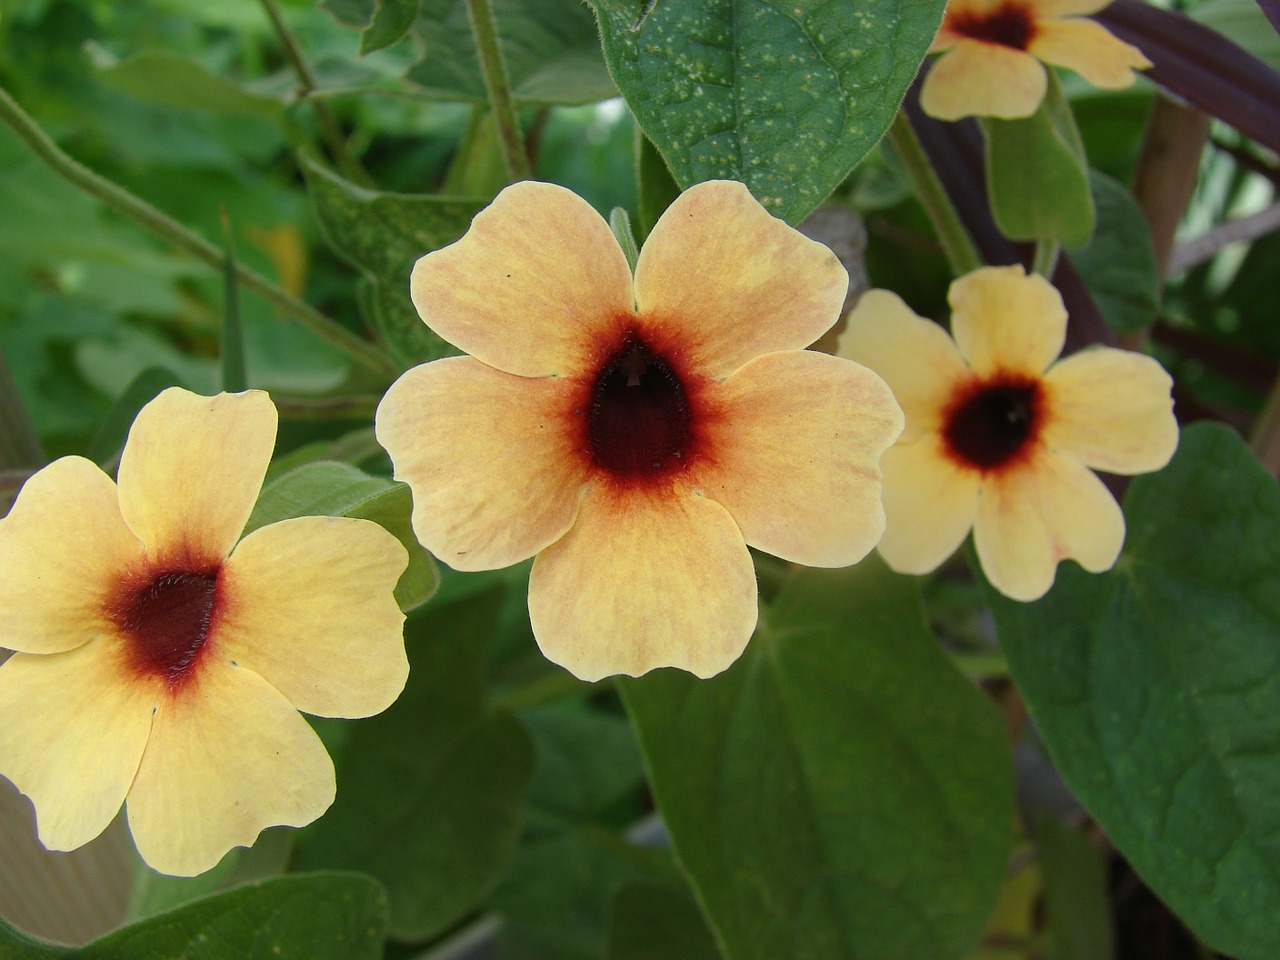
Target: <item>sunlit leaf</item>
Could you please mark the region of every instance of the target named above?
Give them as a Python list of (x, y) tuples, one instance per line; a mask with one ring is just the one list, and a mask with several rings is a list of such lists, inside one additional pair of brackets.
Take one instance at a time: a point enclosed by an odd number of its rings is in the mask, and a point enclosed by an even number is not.
[(858, 4), (745, 2), (741, 0), (666, 0), (651, 4), (627, 0), (594, 0), (607, 59), (617, 85), (682, 188), (707, 179), (725, 178), (743, 181), (772, 213), (795, 224), (827, 197), (886, 132), (937, 28), (944, 4), (938, 0), (867, 0)]

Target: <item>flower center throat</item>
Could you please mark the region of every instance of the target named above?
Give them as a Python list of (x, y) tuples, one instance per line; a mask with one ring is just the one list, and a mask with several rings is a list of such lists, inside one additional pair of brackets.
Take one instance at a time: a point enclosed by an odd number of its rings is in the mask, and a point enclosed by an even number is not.
[(692, 434), (690, 407), (685, 385), (671, 362), (651, 349), (639, 336), (632, 332), (626, 336), (621, 347), (608, 357), (600, 368), (592, 385), (587, 427), (588, 444), (595, 464), (617, 477), (628, 479), (650, 478), (666, 474), (682, 467), (688, 454)]
[(113, 620), (130, 641), (130, 655), (136, 669), (142, 672), (161, 676), (171, 685), (180, 682), (191, 672), (210, 634), (217, 597), (218, 574), (216, 570), (211, 572), (172, 571), (153, 574), (142, 583), (127, 588), (114, 612)]
[(985, 384), (955, 404), (946, 419), (943, 436), (952, 453), (969, 466), (982, 470), (994, 469), (1004, 465), (1018, 454), (1032, 437), (1040, 420), (1040, 387), (1034, 382), (1007, 381)]

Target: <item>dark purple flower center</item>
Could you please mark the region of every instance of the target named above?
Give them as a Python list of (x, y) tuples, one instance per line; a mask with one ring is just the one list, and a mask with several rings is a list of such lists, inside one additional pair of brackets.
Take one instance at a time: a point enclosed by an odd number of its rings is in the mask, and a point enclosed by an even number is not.
[(218, 589), (217, 570), (210, 572), (192, 572), (176, 571), (153, 574), (140, 585), (132, 586), (123, 594), (114, 617), (116, 624), (129, 639), (133, 662), (140, 671), (162, 676), (171, 685), (180, 682), (189, 674), (208, 638), (213, 621)]
[(1026, 7), (1016, 3), (1007, 3), (985, 14), (966, 12), (948, 17), (947, 26), (954, 33), (976, 40), (1020, 50), (1026, 50), (1035, 33), (1035, 25)]
[(947, 417), (943, 432), (946, 443), (954, 455), (970, 466), (983, 470), (990, 470), (1004, 465), (1019, 453), (1033, 435), (1039, 421), (1040, 389), (1036, 382), (998, 381), (982, 385), (958, 401)]
[(617, 477), (631, 479), (654, 477), (680, 468), (686, 460), (691, 440), (691, 418), (689, 401), (685, 386), (672, 364), (665, 357), (655, 354), (636, 333), (629, 333), (620, 348), (606, 359), (592, 384), (587, 426), (588, 443), (595, 464)]

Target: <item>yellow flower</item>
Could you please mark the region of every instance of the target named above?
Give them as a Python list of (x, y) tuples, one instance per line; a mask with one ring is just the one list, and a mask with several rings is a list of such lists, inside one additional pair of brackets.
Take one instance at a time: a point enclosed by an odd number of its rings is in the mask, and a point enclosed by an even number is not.
[(306, 825), (326, 810), (334, 797), (334, 768), (321, 742), (298, 712), (355, 718), (379, 712), (395, 700), (407, 677), (400, 612), (391, 593), (408, 560), (398, 540), (370, 521), (312, 516), (271, 524), (237, 542), (251, 512), (273, 450), (277, 411), (261, 391), (209, 398), (170, 388), (139, 412), (121, 458), (117, 485), (91, 462), (75, 456), (59, 459), (28, 480), (0, 532), (0, 644), (17, 651), (0, 669), (0, 771), (34, 802), (41, 841), (52, 850), (72, 850), (99, 835), (125, 802), (135, 843), (144, 861), (163, 873), (189, 876), (211, 868), (232, 846), (249, 844), (268, 825)]
[(1147, 69), (1152, 63), (1136, 48), (1120, 40), (1095, 21), (1083, 17), (1104, 8), (1110, 0), (949, 0), (943, 21), (929, 51), (942, 53), (927, 73), (921, 92), (921, 107), (927, 114), (946, 121), (974, 115), (1011, 119), (1032, 116), (1043, 99), (1048, 85), (1044, 63), (1070, 68), (1098, 88), (1124, 88), (1135, 82), (1134, 69)]
[(954, 341), (940, 326), (916, 316), (895, 294), (879, 290), (868, 291), (851, 314), (838, 351), (871, 367), (889, 382), (907, 417), (900, 441), (883, 457), (887, 530), (878, 548), (892, 569), (912, 574), (931, 572), (956, 550), (972, 527), (981, 567), (995, 588), (1018, 601), (1040, 598), (1052, 585), (1059, 561), (1070, 557), (1094, 573), (1114, 565), (1124, 539), (1124, 519), (1117, 502), (1089, 467), (1122, 475), (1149, 472), (1166, 465), (1176, 447), (1179, 433), (1172, 412), (1171, 379), (1153, 358), (1110, 348), (1089, 349), (1060, 360), (1067, 318), (1059, 293), (1044, 279), (1017, 266), (979, 269), (953, 282), (949, 293)]
[(856, 363), (804, 350), (838, 319), (848, 277), (833, 253), (768, 214), (739, 182), (712, 181), (687, 190), (662, 216), (640, 254), (634, 277), (607, 224), (585, 201), (555, 185), (525, 181), (505, 189), (458, 243), (421, 258), (413, 272), (410, 292), (425, 323), (472, 356), (440, 360), (411, 369), (389, 390), (377, 413), (377, 434), (414, 496), (413, 526), (423, 544), (456, 570), (496, 569), (535, 555), (528, 598), (532, 629), (544, 654), (585, 680), (673, 665), (705, 677), (723, 671), (742, 651), (757, 621), (757, 588), (748, 544), (796, 562), (822, 566), (850, 565), (871, 550), (884, 527), (878, 459), (901, 430), (901, 414), (884, 382)]

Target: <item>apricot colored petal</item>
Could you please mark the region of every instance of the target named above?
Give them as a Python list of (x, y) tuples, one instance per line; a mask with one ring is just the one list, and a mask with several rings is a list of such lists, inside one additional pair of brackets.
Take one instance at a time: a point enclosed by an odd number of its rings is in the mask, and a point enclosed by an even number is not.
[(118, 474), (120, 509), (126, 522), (155, 558), (214, 563), (225, 558), (238, 539), (257, 499), (274, 447), (277, 425), (277, 412), (267, 393), (257, 390), (207, 397), (170, 387), (145, 406), (135, 419), (123, 452)]
[(1029, 465), (1007, 476), (990, 479), (984, 483), (974, 528), (975, 544), (983, 570), (994, 587), (1013, 599), (1027, 601), (1037, 599), (1052, 587), (1058, 562), (1071, 557), (1092, 573), (1112, 568), (1124, 542), (1125, 524), (1120, 507), (1096, 475), (1075, 460), (1045, 450), (1035, 457)]
[(487, 364), (511, 374), (538, 377), (577, 372), (595, 346), (595, 337), (615, 327), (618, 316), (633, 313), (630, 268), (607, 223), (587, 202), (563, 187), (529, 181), (510, 185), (475, 219), (466, 235), (456, 243), (421, 257), (411, 273), (410, 296), (424, 322), (444, 339)]
[(1035, 10), (1036, 19), (1042, 21), (1046, 19), (1073, 16), (1083, 16), (1098, 12), (1110, 4), (1111, 0), (1032, 0), (1032, 4)]
[(867, 368), (852, 361), (807, 351), (789, 351), (764, 355), (747, 363), (721, 385), (716, 403), (721, 413), (712, 445), (711, 465), (697, 475), (706, 496), (726, 507), (750, 545), (791, 561), (817, 566), (842, 566), (856, 562), (872, 550), (884, 529), (879, 458), (901, 433), (902, 415), (887, 384)]
[(103, 603), (117, 578), (143, 560), (143, 546), (126, 526), (120, 513), (115, 485), (94, 463), (79, 457), (64, 457), (45, 467), (27, 481), (9, 514), (0, 525), (0, 647), (38, 654), (50, 654), (77, 648), (108, 628), (102, 612)]
[(937, 324), (916, 315), (897, 295), (885, 290), (870, 290), (865, 293), (849, 316), (838, 346), (837, 355), (857, 361), (873, 370), (888, 383), (907, 420), (901, 441), (911, 441), (923, 432), (940, 429), (942, 412), (949, 402), (958, 382), (971, 376), (950, 336)]
[(1151, 67), (1151, 62), (1135, 47), (1119, 39), (1094, 20), (1073, 18), (1046, 22), (1040, 25), (1028, 48), (1029, 52), (1047, 63), (1070, 68), (1096, 87), (1115, 89), (1129, 86), (1136, 80), (1133, 70)]
[(804, 348), (819, 338), (840, 316), (849, 276), (830, 248), (806, 237), (766, 211), (740, 182), (711, 180), (686, 190), (661, 216), (640, 253), (635, 276), (636, 301), (646, 330), (658, 331), (657, 344), (672, 343), (710, 377), (724, 377), (754, 357), (768, 352)]
[(413, 494), (413, 526), (419, 540), (435, 555), (457, 570), (496, 569), (523, 560), (560, 538), (573, 522), (586, 469), (580, 450), (582, 427), (576, 421), (572, 383), (563, 380), (514, 377), (469, 358), (448, 358), (413, 368), (395, 382), (380, 404), (376, 416), (376, 436), (393, 460), (396, 478), (409, 484)]
[(617, 494), (601, 484), (587, 488), (577, 522), (564, 537), (538, 555), (533, 566), (529, 588), (529, 609), (534, 635), (544, 654), (583, 680), (595, 680), (618, 673), (637, 676), (657, 667), (676, 667), (706, 678), (724, 670), (740, 655), (755, 628), (758, 612), (754, 567), (738, 527), (723, 506), (709, 499), (689, 495), (640, 491)]
[(103, 637), (68, 652), (44, 656), (17, 653), (0, 667), (0, 771), (34, 802), (40, 840), (50, 850), (73, 850), (99, 835), (119, 811), (137, 771), (151, 727), (156, 690), (153, 685), (135, 680), (124, 671), (113, 640)]
[(878, 546), (881, 555), (892, 569), (901, 573), (922, 574), (933, 571), (957, 550), (972, 527), (978, 510), (979, 482), (978, 473), (957, 467), (943, 452), (941, 438), (936, 434), (927, 434), (912, 442), (898, 444), (885, 454), (881, 463), (884, 474), (884, 505), (888, 526)]
[(302, 826), (316, 819), (330, 806), (335, 794), (334, 766), (315, 732), (280, 693), (255, 672), (218, 661), (209, 661), (198, 677), (161, 703), (127, 803), (128, 820), (139, 855), (153, 869), (169, 875), (191, 876), (211, 869), (232, 847), (251, 844), (263, 829), (277, 825)]
[(409, 670), (403, 643), (403, 617), (392, 592), (407, 563), (407, 552), (397, 539), (372, 521), (346, 518), (306, 517), (277, 522), (251, 533), (236, 548), (223, 570), (227, 608), (216, 625), (217, 653), (264, 677), (298, 709), (314, 715), (349, 718), (370, 716), (387, 708), (402, 690)]
[(1061, 352), (1065, 341), (1067, 314), (1058, 291), (1039, 274), (1026, 275), (1021, 266), (982, 268), (957, 279), (950, 286), (948, 298), (952, 308), (952, 332), (961, 353), (976, 374), (986, 376), (1001, 372), (1039, 377)]
[(1028, 53), (1005, 46), (961, 39), (935, 61), (926, 74), (921, 90), (920, 103), (925, 113), (938, 119), (951, 121), (974, 115), (1011, 119), (1032, 116), (1045, 96), (1047, 77), (1044, 66)]
[(1168, 463), (1178, 445), (1179, 430), (1172, 412), (1172, 380), (1162, 366), (1151, 357), (1109, 348), (1096, 348), (1069, 356), (1053, 366), (1044, 377), (1049, 414), (1044, 429), (1045, 442), (1094, 468), (1121, 474), (1136, 474), (1156, 470)]

